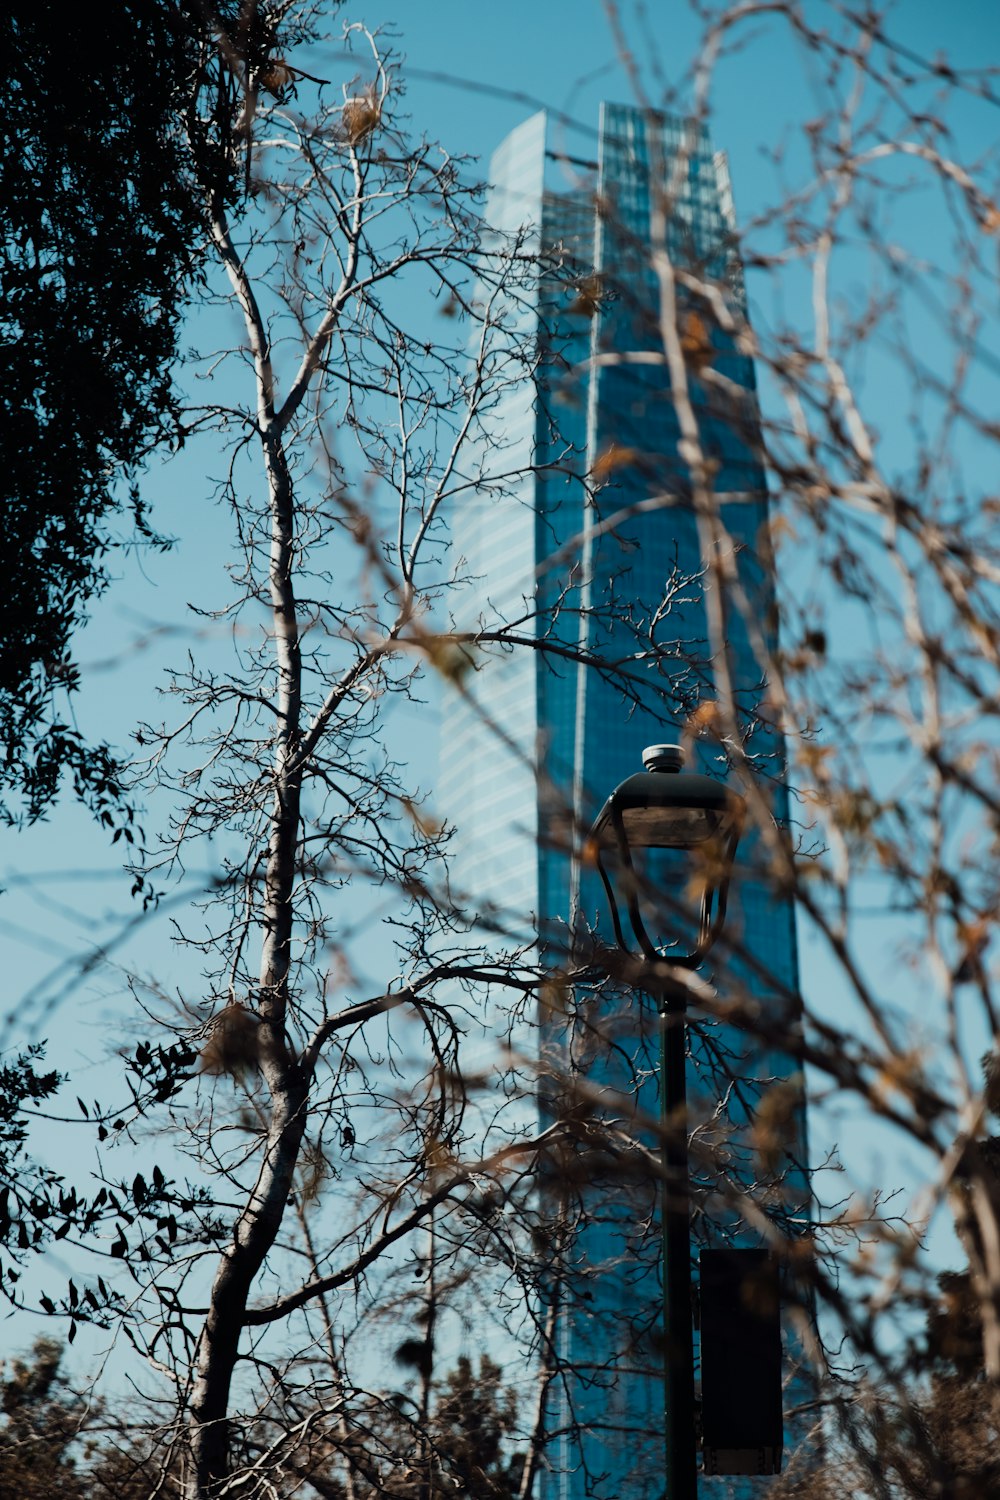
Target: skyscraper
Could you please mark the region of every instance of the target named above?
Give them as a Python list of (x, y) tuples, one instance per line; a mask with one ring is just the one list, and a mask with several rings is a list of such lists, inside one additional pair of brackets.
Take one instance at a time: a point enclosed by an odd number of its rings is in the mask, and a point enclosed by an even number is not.
[[(519, 235), (519, 253), (540, 258), (551, 270), (518, 305), (515, 334), (535, 341), (539, 356), (533, 386), (504, 396), (490, 418), (482, 487), (463, 507), (452, 533), (457, 572), (467, 583), (456, 621), (464, 629), (517, 619), (537, 648), (483, 659), (466, 692), (447, 706), (441, 772), (443, 787), (459, 788), (454, 886), (516, 937), (534, 926), (553, 969), (564, 962), (573, 927), (600, 921), (597, 889), (567, 854), (567, 812), (579, 827), (623, 777), (640, 768), (640, 750), (699, 720), (716, 696), (704, 598), (712, 585), (690, 499), (690, 474), (664, 352), (658, 248), (682, 274), (675, 324), (681, 331), (702, 450), (710, 459), (742, 585), (763, 633), (773, 631), (773, 585), (757, 545), (767, 521), (767, 485), (755, 452), (759, 431), (753, 364), (713, 314), (713, 295), (742, 316), (744, 296), (726, 164), (701, 125), (605, 104), (593, 159), (568, 158), (554, 147), (544, 114), (512, 132), (492, 159), (487, 219), (501, 235)], [(663, 1327), (657, 1185), (648, 1170), (649, 1135), (638, 1123), (612, 1160), (584, 1156), (586, 1180), (553, 1188), (575, 1204), (560, 1261), (556, 1347), (566, 1374), (551, 1388), (549, 1496), (577, 1500), (589, 1495), (654, 1500), (663, 1493)], [(658, 1114), (656, 1024), (651, 1001), (602, 990), (576, 999), (574, 1032), (543, 1018), (541, 1034), (559, 1055), (559, 1067), (540, 1066), (542, 1110), (563, 1107), (545, 1082), (548, 1072), (586, 1081), (585, 1099), (628, 1100), (635, 1120)], [(728, 970), (764, 1002), (785, 1003), (798, 989), (794, 912), (755, 869), (752, 848), (732, 903), (738, 951)], [(692, 1044), (693, 1093), (710, 1116), (721, 1073), (746, 1080), (743, 1099), (728, 1111), (737, 1135), (756, 1096), (793, 1069), (723, 1027)], [(736, 692), (780, 821), (787, 813), (780, 737), (755, 715), (765, 689), (744, 623), (735, 616), (730, 641)], [(694, 1167), (695, 1208), (701, 1236), (757, 1243), (731, 1195), (725, 1202)], [(804, 1213), (807, 1196), (802, 1159), (791, 1164), (790, 1210)], [(663, 242), (657, 247), (653, 225), (661, 202), (666, 208)], [(719, 772), (718, 746), (702, 751), (705, 771)], [(490, 474), (519, 476), (493, 488)], [(606, 664), (577, 667), (573, 654)]]

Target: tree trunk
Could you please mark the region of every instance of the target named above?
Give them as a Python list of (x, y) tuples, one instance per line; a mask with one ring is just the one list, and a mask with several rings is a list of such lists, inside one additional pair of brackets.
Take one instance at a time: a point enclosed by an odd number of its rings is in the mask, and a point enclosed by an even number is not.
[[(260, 1065), (270, 1096), (270, 1115), (265, 1152), (258, 1179), (218, 1265), (209, 1300), (209, 1310), (199, 1339), (190, 1408), (191, 1472), (188, 1489), (190, 1500), (207, 1500), (226, 1478), (230, 1464), (229, 1404), (232, 1378), (252, 1285), (279, 1232), (291, 1189), (307, 1118), (308, 1076), (291, 1055), (285, 1032), (299, 826), (302, 771), (299, 755), (301, 733), (301, 664), (293, 574), (295, 523), (292, 483), (281, 438), (273, 419), (269, 353), (262, 342), (255, 350), (258, 380), (258, 408), (263, 428), (262, 445), (269, 490), (271, 533), (269, 583), (277, 675), (278, 729), (275, 750), (274, 787), (262, 914), (262, 944), (257, 1012), (260, 1022)], [(252, 336), (262, 330), (254, 327), (256, 308), (244, 305)]]

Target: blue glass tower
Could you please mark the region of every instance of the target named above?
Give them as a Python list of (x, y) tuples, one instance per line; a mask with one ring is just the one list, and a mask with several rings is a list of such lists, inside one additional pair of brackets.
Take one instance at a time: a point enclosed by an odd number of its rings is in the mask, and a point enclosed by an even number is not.
[[(787, 817), (781, 738), (756, 715), (765, 690), (745, 620), (769, 637), (774, 628), (772, 579), (759, 556), (768, 513), (753, 365), (712, 308), (745, 309), (726, 164), (701, 126), (605, 104), (594, 162), (572, 162), (573, 186), (541, 114), (516, 129), (493, 156), (487, 221), (551, 268), (518, 303), (513, 336), (532, 340), (539, 356), (530, 388), (511, 388), (489, 415), (478, 492), (463, 505), (452, 530), (456, 577), (466, 581), (455, 622), (463, 631), (516, 621), (535, 648), (480, 656), (462, 691), (446, 705), (441, 777), (456, 830), (454, 888), (512, 942), (535, 933), (554, 971), (565, 961), (571, 928), (600, 921), (597, 883), (569, 857), (567, 829), (588, 819), (615, 785), (640, 767), (640, 750), (704, 719), (716, 693), (704, 598), (712, 585), (691, 500), (690, 472), (664, 352), (658, 248), (681, 274), (677, 312), (702, 450), (708, 455), (748, 612), (732, 616), (728, 643), (737, 699), (778, 820)], [(548, 1497), (659, 1500), (663, 1493), (663, 1318), (660, 1279), (659, 1183), (650, 1168), (659, 1106), (657, 1024), (653, 1004), (639, 994), (602, 991), (543, 1007), (540, 1104), (543, 1114), (579, 1120), (580, 1151), (552, 1189), (554, 1354), (562, 1373), (550, 1386)], [(740, 1209), (740, 1186), (755, 1174), (750, 1123), (755, 1100), (776, 1087), (794, 1094), (781, 1186), (771, 1194), (789, 1219), (807, 1218), (804, 1112), (790, 1081), (793, 1062), (720, 1026), (693, 1036), (690, 1087), (696, 1133), (727, 1137), (720, 1156), (692, 1159), (694, 1236), (705, 1243), (760, 1244), (760, 1225)], [(750, 845), (730, 900), (733, 947), (726, 981), (784, 1012), (799, 990), (792, 904), (771, 890)], [(586, 1149), (587, 1113), (615, 1122), (615, 1149)], [(664, 239), (656, 246), (653, 223), (661, 200), (666, 206)], [(720, 1079), (741, 1081), (719, 1114)], [(719, 772), (718, 747), (703, 751), (702, 769)], [(514, 1045), (537, 1050), (539, 1030), (527, 1031)], [(718, 1161), (728, 1162), (728, 1189), (720, 1190)], [(573, 654), (614, 667), (577, 666)]]

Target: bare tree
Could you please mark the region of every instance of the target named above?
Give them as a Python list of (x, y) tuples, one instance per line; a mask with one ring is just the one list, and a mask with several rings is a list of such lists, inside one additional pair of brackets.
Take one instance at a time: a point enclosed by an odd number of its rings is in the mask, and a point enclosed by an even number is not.
[[(176, 839), (163, 856), (171, 864), (192, 835), (239, 828), (245, 849), (225, 872), (221, 921), (204, 945), (218, 954), (203, 1065), (213, 1073), (253, 1079), (251, 1146), (219, 1154), (213, 1102), (193, 1132), (238, 1190), (238, 1208), (221, 1236), (205, 1317), (192, 1347), (172, 1351), (190, 1412), (191, 1495), (213, 1492), (231, 1471), (233, 1381), (242, 1343), (357, 1279), (467, 1184), (474, 1169), (456, 1162), (428, 1183), (457, 1126), (448, 1078), (455, 1070), (456, 1023), (433, 990), (446, 968), (428, 951), (437, 914), (424, 886), (442, 837), (419, 816), (419, 796), (400, 783), (377, 731), (383, 701), (408, 687), (419, 662), (451, 649), (431, 632), (430, 616), (442, 575), (439, 558), (441, 509), (477, 481), (467, 470), (469, 439), (499, 387), (523, 374), (519, 351), (494, 355), (489, 339), (521, 277), (516, 244), (478, 265), (475, 201), (446, 152), (399, 133), (395, 76), (374, 37), (352, 26), (346, 36), (369, 56), (358, 79), (305, 120), (294, 109), (257, 105), (244, 127), (262, 212), (237, 240), (218, 196), (208, 203), (212, 238), (243, 320), (255, 396), (249, 405), (227, 395), (203, 415), (238, 427), (241, 448), (258, 451), (262, 506), (248, 509), (239, 493), (245, 471), (235, 463), (224, 488), (239, 522), (243, 553), (236, 612), (263, 605), (269, 625), (244, 651), (241, 676), (222, 678), (192, 670), (178, 685), (190, 707), (182, 733), (208, 748), (207, 756), (172, 783), (179, 796)], [(411, 1087), (425, 1108), (401, 1104), (397, 1127), (412, 1139), (412, 1165), (395, 1184), (374, 1187), (357, 1222), (342, 1223), (309, 1280), (250, 1301), (282, 1232), (307, 1138), (312, 1161), (321, 1163), (332, 1129), (349, 1139), (343, 1071), (351, 1065), (348, 1038), (363, 1040), (365, 1025), (403, 1006), (419, 1019), (427, 1062)], [(413, 950), (407, 972), (376, 999), (331, 1007), (324, 970), (335, 942), (323, 894), (350, 876), (398, 886), (417, 912), (424, 952)], [(408, 304), (433, 310), (470, 302), (474, 271), (480, 278), (479, 355), (467, 364), (461, 347), (438, 335), (426, 313), (411, 325)], [(369, 572), (353, 598), (331, 584), (346, 550)], [(164, 779), (176, 732), (162, 735), (152, 763)], [(354, 500), (354, 464), (372, 484), (369, 496)], [(398, 513), (389, 542), (382, 541), (389, 503)], [(347, 425), (355, 451), (345, 455), (337, 429)], [(250, 971), (253, 946), (260, 950), (259, 974)]]

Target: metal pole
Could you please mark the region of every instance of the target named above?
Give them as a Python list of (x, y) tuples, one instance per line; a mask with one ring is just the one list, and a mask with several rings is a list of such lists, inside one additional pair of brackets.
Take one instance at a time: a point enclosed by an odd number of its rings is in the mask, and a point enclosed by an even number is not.
[(663, 1120), (663, 1155), (664, 1175), (662, 1198), (665, 1371), (666, 1500), (697, 1500), (694, 1393), (694, 1364), (690, 1256), (690, 1226), (686, 1094), (686, 1017), (684, 992), (680, 987), (662, 1001), (661, 1101)]

